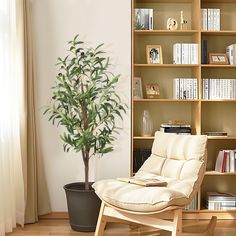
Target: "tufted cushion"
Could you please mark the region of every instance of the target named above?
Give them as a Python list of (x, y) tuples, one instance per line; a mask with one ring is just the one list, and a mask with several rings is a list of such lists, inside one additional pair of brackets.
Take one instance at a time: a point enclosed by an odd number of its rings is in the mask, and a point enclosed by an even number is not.
[(191, 136), (187, 135), (179, 135), (156, 132), (151, 155), (136, 174), (137, 177), (148, 178), (157, 178), (161, 180), (164, 180), (168, 183), (166, 187), (144, 187), (132, 184), (125, 183), (117, 180), (104, 180), (96, 182), (93, 186), (96, 192), (101, 199), (111, 204), (124, 209), (135, 211), (149, 212), (160, 210), (172, 205), (181, 206), (187, 205), (191, 200), (194, 194), (198, 191), (204, 175), (206, 158), (205, 157), (205, 153), (207, 140), (207, 136), (195, 135)]

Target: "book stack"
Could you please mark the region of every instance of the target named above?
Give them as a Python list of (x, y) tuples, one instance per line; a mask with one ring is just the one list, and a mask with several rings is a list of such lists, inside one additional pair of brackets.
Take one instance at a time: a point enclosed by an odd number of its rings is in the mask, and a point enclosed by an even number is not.
[(134, 149), (133, 156), (133, 171), (134, 173), (138, 171), (143, 164), (148, 158), (149, 156), (150, 158), (151, 153), (151, 149)]
[(153, 9), (142, 9), (138, 8), (140, 9), (135, 9), (135, 17), (134, 24), (135, 30), (153, 30)]
[(201, 9), (202, 28), (202, 30), (216, 31), (220, 31), (220, 9), (215, 9), (210, 8), (206, 9)]
[(207, 206), (208, 210), (236, 210), (236, 195), (228, 193), (210, 192), (208, 192), (207, 195)]
[(236, 79), (210, 79), (204, 78), (203, 80), (202, 87), (203, 95), (203, 99), (225, 99), (232, 100), (236, 99)]
[(236, 172), (236, 150), (222, 150), (220, 151), (219, 152), (216, 161), (215, 167), (215, 171), (223, 173), (228, 172)]
[(227, 45), (226, 52), (229, 62), (229, 64), (234, 65), (232, 64), (236, 64), (236, 44), (232, 44), (228, 46)]
[(198, 44), (194, 43), (177, 43), (173, 45), (173, 64), (198, 64)]
[(191, 211), (192, 210), (197, 210), (197, 204), (198, 206), (197, 201), (198, 203), (197, 199), (197, 195), (195, 195), (195, 196), (192, 200), (190, 204), (188, 204), (185, 208), (185, 210)]
[(175, 78), (173, 81), (173, 99), (198, 99), (198, 85), (197, 78)]
[(166, 133), (172, 133), (182, 135), (191, 135), (191, 125), (187, 124), (178, 124), (162, 123), (160, 127), (160, 131)]

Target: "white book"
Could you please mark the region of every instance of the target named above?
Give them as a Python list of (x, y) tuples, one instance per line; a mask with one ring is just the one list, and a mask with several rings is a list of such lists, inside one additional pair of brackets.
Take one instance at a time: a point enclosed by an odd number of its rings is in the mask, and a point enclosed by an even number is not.
[(183, 99), (183, 78), (180, 78), (179, 82), (180, 80), (179, 87), (180, 95), (180, 99)]
[(201, 9), (202, 21), (202, 30), (206, 30), (207, 32), (208, 28), (208, 10), (206, 9)]
[(219, 151), (216, 161), (215, 167), (215, 171), (220, 172), (222, 172), (222, 168), (224, 156), (224, 151), (222, 150), (220, 151)]
[(230, 167), (229, 172), (235, 172), (236, 171), (235, 166), (235, 156), (234, 155), (235, 151), (234, 150), (230, 150), (229, 153), (230, 158), (229, 156), (230, 160)]
[(192, 49), (192, 63), (190, 64), (198, 64), (198, 44), (193, 44), (191, 45)]
[(208, 8), (207, 11), (209, 12), (207, 13), (208, 19), (208, 28), (207, 26), (208, 30), (212, 30), (212, 22), (211, 13), (211, 9)]
[(177, 64), (177, 44), (174, 44), (173, 47), (173, 64)]
[(173, 83), (173, 99), (179, 99), (179, 78), (174, 78)]
[(194, 99), (198, 99), (198, 82), (196, 77), (194, 80), (194, 87), (193, 85), (194, 89)]
[(230, 172), (230, 151), (228, 150), (224, 150), (225, 153), (226, 151), (227, 156), (226, 157), (226, 161), (225, 172)]
[(220, 86), (220, 79), (216, 79), (216, 99), (221, 99), (221, 95)]
[(209, 97), (209, 79), (205, 79), (205, 99), (207, 99), (208, 101)]
[(154, 26), (153, 28), (153, 9), (148, 9), (149, 11), (149, 15), (148, 13), (149, 19), (149, 30), (153, 30)]
[(220, 18), (220, 9), (214, 9), (214, 12), (216, 20), (215, 25), (215, 29), (216, 31), (220, 31), (221, 27), (220, 26), (221, 21)]
[(182, 64), (188, 64), (188, 44), (184, 43), (182, 45), (182, 60), (181, 58)]
[(206, 99), (206, 79), (202, 79), (202, 99)]
[(182, 45), (179, 43), (177, 43), (173, 45), (173, 63), (176, 64), (182, 64)]

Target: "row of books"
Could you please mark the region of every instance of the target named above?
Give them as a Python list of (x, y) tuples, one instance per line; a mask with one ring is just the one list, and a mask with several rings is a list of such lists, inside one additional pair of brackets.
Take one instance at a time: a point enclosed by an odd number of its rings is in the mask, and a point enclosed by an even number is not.
[(160, 131), (166, 133), (170, 133), (187, 135), (191, 135), (191, 125), (187, 124), (176, 124), (164, 123), (160, 125)]
[(134, 24), (135, 30), (153, 30), (153, 9), (145, 9), (137, 8), (139, 9), (135, 9), (135, 13)]
[(201, 10), (202, 28), (202, 30), (216, 31), (220, 31), (220, 9), (206, 8), (202, 9)]
[(208, 192), (206, 202), (208, 211), (209, 210), (236, 210), (236, 195), (228, 193), (210, 192)]
[(188, 204), (185, 208), (185, 210), (189, 210), (189, 211), (193, 210), (197, 210), (198, 204), (197, 195), (195, 195), (195, 196), (192, 200), (190, 204)]
[(173, 64), (198, 64), (198, 44), (194, 43), (177, 43), (173, 45)]
[(224, 173), (225, 172), (236, 172), (236, 150), (222, 150), (220, 151), (219, 152), (216, 161), (215, 167), (215, 171)]
[(236, 44), (232, 44), (226, 47), (226, 52), (229, 62), (229, 64), (234, 65), (232, 64), (236, 64)]
[(173, 98), (176, 99), (198, 99), (198, 83), (196, 78), (174, 78), (173, 83)]
[(133, 154), (133, 172), (136, 173), (147, 159), (149, 156), (150, 158), (151, 153), (151, 149), (143, 148), (145, 149), (135, 148)]
[(202, 82), (203, 99), (226, 99), (231, 100), (236, 99), (236, 79), (222, 79), (204, 78)]

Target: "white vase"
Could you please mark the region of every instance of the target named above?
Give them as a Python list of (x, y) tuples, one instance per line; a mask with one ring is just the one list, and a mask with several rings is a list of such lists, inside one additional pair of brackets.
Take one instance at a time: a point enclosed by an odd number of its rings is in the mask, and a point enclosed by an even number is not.
[(150, 111), (144, 110), (142, 118), (141, 133), (141, 135), (145, 137), (149, 137), (153, 135), (153, 122), (149, 112)]

